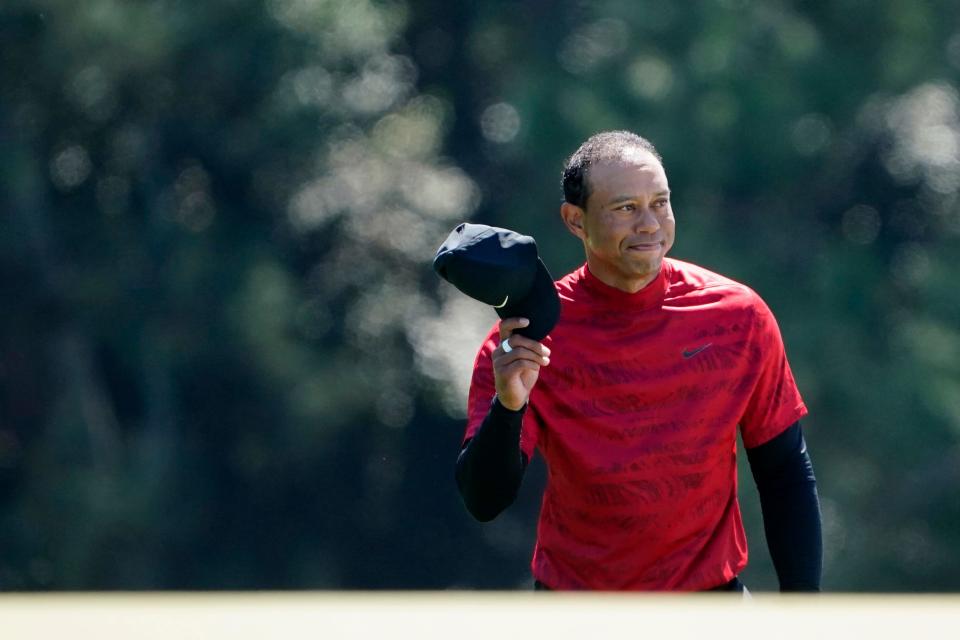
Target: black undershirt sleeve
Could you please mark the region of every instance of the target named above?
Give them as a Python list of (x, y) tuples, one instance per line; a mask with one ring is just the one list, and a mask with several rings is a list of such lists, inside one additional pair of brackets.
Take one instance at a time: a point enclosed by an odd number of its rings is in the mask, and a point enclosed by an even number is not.
[(504, 407), (495, 397), (483, 422), (473, 438), (466, 441), (458, 457), (455, 475), (458, 487), (467, 509), (478, 521), (485, 522), (493, 519), (513, 502), (517, 496), (528, 460), (520, 447), (520, 435), (526, 406), (518, 411), (512, 411)]
[(822, 541), (820, 508), (815, 476), (799, 421), (774, 438), (760, 446), (746, 449), (750, 468), (758, 489), (769, 551), (783, 592), (796, 591), (819, 591), (822, 568)]

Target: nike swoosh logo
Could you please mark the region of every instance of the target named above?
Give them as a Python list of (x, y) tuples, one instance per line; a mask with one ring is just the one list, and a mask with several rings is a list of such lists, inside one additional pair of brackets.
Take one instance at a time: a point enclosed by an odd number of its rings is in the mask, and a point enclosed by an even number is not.
[(504, 298), (503, 302), (498, 305), (493, 305), (494, 308), (501, 308), (505, 306), (506, 305), (509, 298), (509, 294)]
[(684, 359), (688, 359), (693, 357), (712, 346), (712, 343), (708, 343), (692, 350), (685, 350), (681, 353)]

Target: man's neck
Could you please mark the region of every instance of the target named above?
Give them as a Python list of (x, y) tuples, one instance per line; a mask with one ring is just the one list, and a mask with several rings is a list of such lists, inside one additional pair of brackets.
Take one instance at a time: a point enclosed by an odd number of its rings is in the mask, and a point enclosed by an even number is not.
[(654, 281), (663, 267), (662, 261), (656, 271), (640, 276), (623, 274), (606, 270), (600, 265), (593, 264), (589, 259), (587, 261), (591, 274), (606, 285), (631, 294), (636, 293), (644, 288)]

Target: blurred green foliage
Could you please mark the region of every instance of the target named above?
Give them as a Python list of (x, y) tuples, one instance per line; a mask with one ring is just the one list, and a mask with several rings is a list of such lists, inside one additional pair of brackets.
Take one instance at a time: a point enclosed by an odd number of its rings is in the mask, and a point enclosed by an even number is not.
[[(0, 7), (0, 451), (0, 589), (507, 588), (526, 586), (543, 468), (533, 467), (517, 504), (490, 525), (475, 524), (461, 507), (452, 479), (470, 362), (494, 314), (442, 285), (429, 268), (434, 250), (457, 221), (471, 219), (534, 234), (555, 277), (579, 265), (583, 251), (557, 220), (560, 166), (581, 140), (599, 129), (627, 128), (651, 138), (664, 156), (679, 224), (674, 254), (746, 282), (765, 297), (780, 321), (792, 365), (812, 414), (805, 422), (824, 504), (826, 589), (927, 591), (960, 589), (960, 290), (955, 283), (960, 239), (960, 34), (956, 1), (761, 2), (752, 0), (446, 3), (435, 0), (220, 0), (216, 2), (12, 0)], [(741, 488), (753, 554), (745, 580), (754, 588), (775, 588), (748, 473)]]

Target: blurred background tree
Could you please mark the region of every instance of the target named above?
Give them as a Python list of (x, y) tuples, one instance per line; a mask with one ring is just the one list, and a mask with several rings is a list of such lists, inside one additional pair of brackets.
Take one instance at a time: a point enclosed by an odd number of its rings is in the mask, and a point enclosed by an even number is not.
[[(517, 504), (490, 525), (474, 523), (460, 504), (452, 478), (472, 357), (494, 314), (439, 282), (429, 267), (433, 252), (456, 222), (469, 219), (532, 233), (556, 278), (581, 263), (582, 251), (558, 222), (559, 172), (566, 155), (595, 130), (624, 127), (651, 137), (665, 158), (678, 218), (677, 255), (753, 285), (776, 312), (810, 416), (805, 422), (823, 499), (826, 550), (825, 587), (832, 590), (957, 590), (960, 586), (960, 294), (954, 282), (960, 225), (960, 34), (956, 1), (806, 3), (705, 0), (687, 5), (643, 1), (442, 3), (435, 0), (221, 0), (208, 3), (14, 0), (0, 7), (0, 335), (0, 589), (526, 588), (543, 467), (533, 467)], [(753, 554), (746, 581), (759, 589), (775, 587), (748, 473), (741, 489)]]

